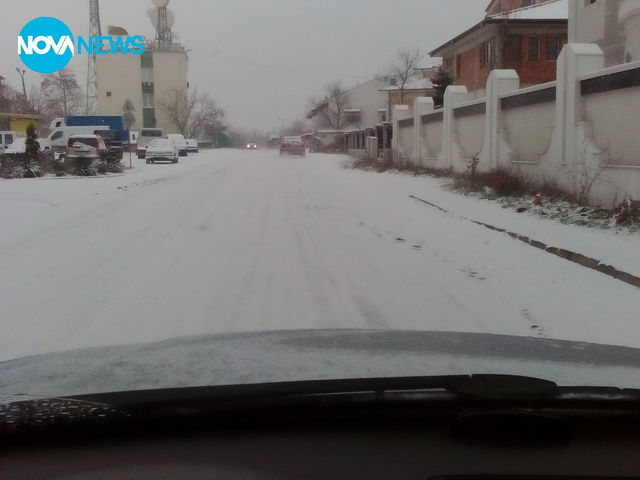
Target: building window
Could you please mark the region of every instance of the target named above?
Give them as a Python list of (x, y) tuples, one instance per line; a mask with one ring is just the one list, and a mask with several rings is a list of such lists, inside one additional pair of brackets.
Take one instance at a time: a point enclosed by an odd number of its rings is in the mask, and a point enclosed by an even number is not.
[(143, 108), (154, 108), (154, 95), (152, 94), (144, 94), (142, 95), (143, 101)]
[(112, 95), (112, 93), (110, 92), (106, 92), (106, 97), (111, 97)]
[(361, 109), (357, 109), (353, 108), (355, 109), (346, 109), (345, 112), (345, 120), (347, 124), (356, 124), (360, 123), (361, 119)]
[(532, 6), (534, 4), (534, 0), (522, 0), (521, 3), (521, 7), (525, 7)]
[(458, 78), (461, 74), (462, 68), (462, 56), (458, 54), (455, 58), (455, 63), (454, 76)]
[(380, 123), (387, 122), (387, 113), (385, 109), (382, 109), (378, 111), (379, 117), (379, 121)]
[(549, 35), (547, 38), (547, 60), (552, 61), (556, 61), (559, 55), (560, 49), (560, 41), (559, 36), (555, 35)]
[(142, 82), (145, 83), (150, 83), (154, 82), (153, 69), (153, 68), (142, 67)]
[(489, 41), (484, 43), (480, 47), (480, 65), (483, 66), (490, 64), (492, 60), (492, 50), (493, 42)]
[(540, 61), (540, 37), (536, 35), (528, 36), (528, 61)]
[(521, 36), (511, 36), (509, 39), (509, 59), (516, 62), (521, 60)]

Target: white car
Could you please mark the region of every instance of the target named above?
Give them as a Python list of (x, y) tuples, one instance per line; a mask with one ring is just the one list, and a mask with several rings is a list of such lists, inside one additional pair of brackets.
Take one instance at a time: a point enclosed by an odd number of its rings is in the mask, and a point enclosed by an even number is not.
[(186, 140), (188, 152), (194, 153), (198, 153), (199, 149), (197, 140), (193, 139), (188, 139)]
[(98, 135), (71, 135), (67, 141), (66, 159), (83, 158), (91, 158), (96, 160), (107, 154), (107, 148), (102, 137)]
[(169, 161), (172, 163), (178, 163), (179, 149), (173, 140), (169, 139), (154, 139), (148, 146), (146, 150), (146, 164), (154, 163), (157, 161)]
[(188, 156), (188, 146), (186, 140), (182, 134), (167, 134), (166, 138), (172, 140), (176, 145), (178, 149), (180, 156)]
[[(4, 155), (9, 155), (22, 154), (26, 152), (26, 138), (21, 137), (16, 139), (13, 143), (7, 146), (4, 151)], [(39, 146), (39, 150), (42, 155), (47, 158), (54, 158), (54, 152), (51, 146), (46, 139), (39, 138), (36, 140)]]

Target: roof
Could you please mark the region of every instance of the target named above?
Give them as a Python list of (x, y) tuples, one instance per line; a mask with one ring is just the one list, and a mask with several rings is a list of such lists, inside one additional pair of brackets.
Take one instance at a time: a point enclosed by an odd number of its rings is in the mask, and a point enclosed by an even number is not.
[(439, 52), (449, 47), (468, 35), (484, 27), (488, 24), (497, 24), (505, 21), (513, 21), (521, 24), (529, 22), (533, 24), (539, 22), (568, 22), (569, 10), (569, 0), (551, 0), (546, 3), (512, 10), (505, 14), (499, 14), (486, 17), (481, 21), (467, 30), (428, 53), (432, 57), (437, 57)]
[(487, 19), (508, 20), (568, 20), (569, 14), (569, 0), (553, 0), (543, 4), (533, 5), (509, 11), (509, 12), (488, 16)]
[[(410, 77), (404, 87), (404, 90), (421, 90), (433, 88), (432, 82), (428, 78), (412, 79)], [(396, 86), (391, 86), (381, 89), (381, 91), (395, 91), (400, 90), (400, 85), (394, 85)]]

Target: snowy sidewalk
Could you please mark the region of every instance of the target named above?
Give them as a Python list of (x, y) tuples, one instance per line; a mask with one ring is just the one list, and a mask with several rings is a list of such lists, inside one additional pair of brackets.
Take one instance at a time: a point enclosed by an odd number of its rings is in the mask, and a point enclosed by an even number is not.
[[(398, 198), (407, 197), (429, 209), (440, 208), (450, 215), (476, 223), (485, 224), (500, 230), (496, 234), (506, 235), (510, 232), (534, 242), (534, 246), (541, 247), (538, 242), (548, 247), (575, 253), (596, 260), (603, 264), (636, 277), (640, 277), (640, 235), (572, 225), (565, 225), (556, 220), (537, 217), (525, 212), (520, 214), (513, 209), (504, 208), (499, 204), (490, 200), (476, 198), (447, 190), (443, 180), (422, 176), (417, 177), (400, 173), (378, 173), (370, 172), (367, 177), (382, 189), (397, 189)], [(484, 228), (483, 224), (477, 228)]]

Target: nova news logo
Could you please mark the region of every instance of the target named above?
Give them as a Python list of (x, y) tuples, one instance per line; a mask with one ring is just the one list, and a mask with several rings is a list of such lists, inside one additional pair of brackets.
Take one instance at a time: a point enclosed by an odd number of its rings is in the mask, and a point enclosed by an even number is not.
[(53, 17), (39, 17), (26, 24), (18, 35), (18, 54), (25, 65), (33, 71), (43, 74), (54, 73), (64, 68), (75, 54), (107, 54), (111, 53), (136, 54), (144, 54), (144, 38), (140, 36), (122, 37), (103, 36), (95, 37), (74, 37), (71, 31), (65, 23)]

